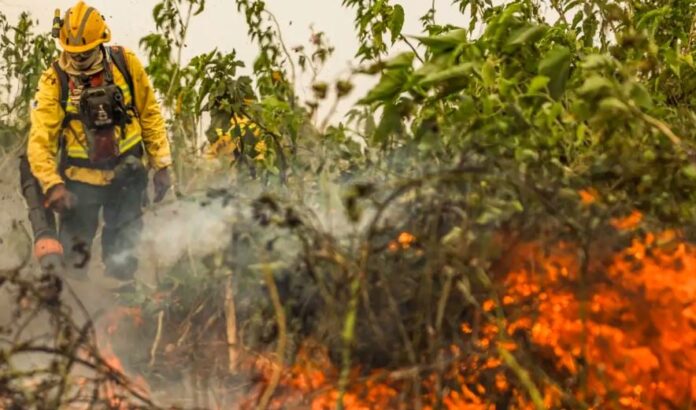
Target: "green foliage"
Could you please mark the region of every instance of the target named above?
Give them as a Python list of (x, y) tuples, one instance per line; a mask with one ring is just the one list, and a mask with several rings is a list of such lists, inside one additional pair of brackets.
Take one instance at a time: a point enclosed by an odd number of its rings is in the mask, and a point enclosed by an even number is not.
[(29, 127), (29, 106), (41, 74), (52, 61), (58, 53), (53, 40), (48, 34), (39, 34), (35, 33), (36, 22), (26, 13), (21, 14), (17, 23), (13, 24), (9, 22), (4, 14), (0, 12), (0, 71), (2, 79), (0, 83), (0, 147), (8, 147), (17, 145), (23, 138)]
[[(400, 37), (404, 22), (405, 16), (403, 7), (397, 4), (393, 5), (389, 4), (389, 0), (368, 1), (366, 0), (342, 0), (342, 4), (347, 7), (355, 9), (356, 14), (355, 25), (360, 43), (356, 56), (362, 61), (378, 60), (387, 52), (390, 44), (393, 45)], [(388, 42), (384, 39), (388, 34), (390, 41)]]
[[(619, 44), (586, 42), (587, 36), (595, 36), (594, 17), (582, 15), (573, 28), (567, 24), (564, 16), (554, 22), (543, 21), (535, 7), (524, 1), (514, 1), (499, 7), (485, 7), (473, 2), (461, 3), (484, 18), (481, 37), (469, 39), (470, 27), (416, 38), (427, 51), (427, 59), (418, 65), (411, 55), (398, 56), (382, 65), (380, 82), (360, 102), (384, 109), (373, 142), (384, 144), (384, 135), (400, 135), (390, 143), (392, 147), (415, 144), (428, 152), (455, 158), (465, 155), (505, 165), (512, 177), (532, 181), (539, 189), (546, 190), (556, 183), (576, 189), (591, 187), (599, 189), (608, 206), (626, 209), (634, 205), (662, 220), (689, 222), (694, 216), (693, 205), (692, 182), (677, 171), (691, 164), (685, 153), (694, 141), (694, 115), (683, 115), (693, 107), (689, 97), (676, 90), (693, 89), (693, 52), (682, 47), (690, 33), (693, 6), (678, 2), (663, 9), (649, 10), (637, 3), (633, 17), (618, 6), (588, 4), (589, 9), (613, 10), (616, 15), (605, 28), (613, 30)], [(557, 2), (558, 9), (581, 13), (582, 8)], [(409, 131), (404, 133), (402, 122), (415, 115)], [(660, 17), (668, 14), (676, 20), (675, 29)], [(436, 139), (423, 132), (426, 126), (438, 130)], [(640, 152), (661, 153), (657, 155), (631, 155)], [(678, 144), (670, 129), (680, 137)]]

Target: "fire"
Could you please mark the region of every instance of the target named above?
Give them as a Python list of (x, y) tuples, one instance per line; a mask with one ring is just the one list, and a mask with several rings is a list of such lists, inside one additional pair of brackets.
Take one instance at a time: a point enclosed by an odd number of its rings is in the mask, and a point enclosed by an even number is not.
[[(591, 401), (601, 399), (606, 406), (618, 404), (609, 398), (617, 395), (619, 404), (625, 408), (669, 408), (696, 400), (696, 391), (692, 387), (696, 373), (696, 334), (693, 308), (696, 304), (696, 246), (677, 241), (676, 232), (668, 231), (659, 235), (649, 234), (634, 240), (628, 248), (611, 258), (606, 267), (598, 267), (587, 273), (596, 277), (586, 279), (585, 299), (575, 291), (580, 281), (579, 262), (573, 255), (573, 249), (558, 249), (549, 257), (536, 250), (533, 259), (544, 263), (542, 272), (522, 267), (509, 273), (505, 287), (510, 295), (526, 302), (519, 318), (510, 321), (507, 331), (521, 329), (530, 333), (532, 341), (554, 360), (558, 371), (577, 377), (583, 372), (587, 385), (575, 392), (576, 399)], [(623, 223), (616, 223), (622, 227), (634, 226), (638, 217), (634, 213)], [(529, 317), (536, 317), (533, 325)], [(583, 362), (589, 364), (583, 369)]]
[(410, 248), (416, 242), (416, 237), (412, 234), (405, 231), (400, 233), (396, 239), (389, 242), (388, 246), (389, 252), (396, 252), (401, 249), (405, 250)]
[[(508, 395), (512, 407), (523, 409), (535, 409), (528, 390), (510, 370), (510, 365), (499, 352), (517, 353), (521, 334), (533, 345), (535, 360), (548, 362), (560, 380), (568, 380), (567, 385), (560, 386), (550, 380), (536, 384), (545, 408), (562, 408), (570, 399), (588, 403), (594, 408), (657, 409), (679, 408), (696, 400), (696, 246), (680, 240), (678, 232), (669, 231), (658, 234), (648, 234), (633, 240), (629, 247), (613, 255), (597, 258), (584, 273), (576, 247), (561, 242), (550, 249), (534, 242), (520, 245), (511, 254), (510, 269), (498, 287), (498, 298), (482, 301), (482, 311), (491, 318), (475, 329), (472, 323), (461, 323), (461, 342), (474, 350), (466, 354), (455, 344), (442, 354), (451, 359), (441, 381), (441, 403), (445, 409), (488, 409), (496, 407), (492, 397)], [(296, 406), (318, 410), (335, 408), (340, 395), (338, 388), (338, 370), (330, 363), (327, 352), (316, 347), (301, 349), (295, 364), (285, 370), (270, 408), (277, 409)], [(393, 376), (399, 372), (377, 371), (367, 376), (353, 368), (350, 385), (343, 397), (344, 408), (351, 410), (391, 408), (409, 408), (399, 394), (408, 386), (403, 378)], [(435, 373), (422, 372), (421, 408), (429, 410), (436, 408)], [(642, 221), (642, 215), (635, 213), (611, 223), (619, 230), (634, 229)], [(410, 240), (396, 240), (393, 248), (404, 249)], [(501, 320), (494, 320), (499, 308), (507, 315)]]
[[(273, 355), (259, 355), (242, 359), (238, 371), (260, 374), (259, 380), (239, 406), (241, 410), (254, 408), (269, 387), (273, 393), (268, 409), (305, 408), (316, 410), (335, 409), (340, 399), (347, 410), (412, 408), (415, 399), (422, 409), (472, 410), (496, 408), (503, 396), (509, 409), (564, 408), (574, 401), (588, 404), (589, 408), (646, 409), (680, 408), (696, 400), (696, 246), (683, 240), (675, 230), (638, 236), (624, 249), (613, 254), (604, 249), (591, 257), (588, 266), (583, 265), (576, 245), (562, 242), (551, 246), (533, 242), (521, 243), (505, 254), (507, 270), (498, 275), (490, 296), (481, 300), (478, 323), (462, 322), (452, 344), (438, 352), (444, 364), (436, 371), (430, 366), (364, 372), (356, 365), (351, 370), (346, 391), (339, 390), (340, 369), (330, 360), (327, 348), (317, 342), (306, 340), (290, 364), (282, 368), (282, 376), (276, 385), (271, 376), (281, 363)], [(108, 343), (124, 319), (140, 326), (143, 322), (139, 309), (124, 308), (116, 311), (106, 327), (102, 352), (110, 367), (119, 372), (125, 371)], [(642, 222), (642, 214), (635, 212), (624, 218), (616, 218), (610, 223), (618, 230), (633, 230)], [(403, 231), (388, 245), (391, 251), (413, 248), (417, 238)], [(117, 391), (104, 391), (113, 409), (127, 408)], [(540, 377), (534, 366), (551, 377)], [(587, 194), (586, 202), (590, 205), (594, 196)], [(149, 390), (142, 380), (143, 391)]]
[[(135, 326), (142, 326), (144, 322), (139, 308), (126, 307), (122, 306), (110, 312), (106, 317), (102, 328), (98, 329), (100, 354), (106, 365), (109, 371), (124, 376), (128, 375), (122, 363), (122, 362), (113, 350), (112, 339), (119, 329), (124, 320), (131, 320)], [(104, 399), (107, 403), (110, 409), (119, 410), (125, 410), (131, 408), (130, 403), (124, 391), (113, 382), (109, 381), (103, 387), (101, 394)], [(146, 397), (150, 395), (150, 387), (142, 376), (138, 375), (130, 381), (133, 388)]]

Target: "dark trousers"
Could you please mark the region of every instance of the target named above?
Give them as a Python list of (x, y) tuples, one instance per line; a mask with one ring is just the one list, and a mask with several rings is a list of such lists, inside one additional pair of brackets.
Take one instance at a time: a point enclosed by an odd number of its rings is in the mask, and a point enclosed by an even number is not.
[(86, 276), (91, 254), (92, 245), (99, 223), (99, 212), (103, 211), (104, 224), (101, 238), (102, 252), (102, 260), (106, 267), (105, 274), (123, 280), (133, 278), (138, 265), (137, 250), (143, 225), (142, 218), (142, 207), (144, 191), (141, 187), (135, 186), (120, 187), (115, 185), (103, 186), (96, 186), (69, 180), (65, 187), (77, 197), (77, 206), (59, 217), (59, 237), (64, 249), (67, 268), (76, 276)]

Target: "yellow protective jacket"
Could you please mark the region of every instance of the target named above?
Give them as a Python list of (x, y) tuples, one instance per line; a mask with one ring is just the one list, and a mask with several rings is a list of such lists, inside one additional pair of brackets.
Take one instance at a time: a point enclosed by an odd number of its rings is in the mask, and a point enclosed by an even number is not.
[[(230, 121), (230, 128), (226, 130), (218, 128), (216, 131), (218, 139), (207, 148), (203, 155), (205, 159), (213, 159), (228, 156), (235, 156), (240, 153), (241, 149), (242, 139), (249, 132), (253, 135), (255, 140), (259, 139), (261, 133), (257, 126), (248, 118), (242, 115), (234, 114)], [(251, 151), (259, 141), (254, 141), (251, 147), (247, 148), (247, 153)]]
[[(63, 135), (65, 153), (69, 158), (88, 159), (86, 137), (81, 123), (78, 119), (70, 121), (67, 127), (63, 128), (64, 111), (60, 103), (60, 81), (53, 67), (49, 67), (43, 74), (40, 80), (31, 112), (31, 127), (28, 141), (27, 154), (33, 175), (39, 180), (44, 193), (53, 186), (64, 182), (59, 171), (57, 158), (60, 136)], [(172, 162), (170, 146), (167, 138), (164, 120), (148, 77), (141, 63), (132, 51), (124, 49), (126, 64), (132, 79), (135, 96), (135, 106), (138, 112), (138, 117), (133, 117), (133, 121), (125, 127), (125, 138), (121, 138), (119, 127), (117, 130), (120, 152), (123, 153), (139, 144), (143, 144), (151, 167), (156, 170), (169, 166)], [(114, 171), (84, 167), (70, 166), (64, 170), (65, 178), (94, 185), (107, 185), (112, 182)], [(132, 104), (132, 98), (127, 82), (112, 62), (113, 81), (123, 90), (126, 105)], [(70, 97), (65, 111), (77, 113), (78, 109), (79, 99)]]

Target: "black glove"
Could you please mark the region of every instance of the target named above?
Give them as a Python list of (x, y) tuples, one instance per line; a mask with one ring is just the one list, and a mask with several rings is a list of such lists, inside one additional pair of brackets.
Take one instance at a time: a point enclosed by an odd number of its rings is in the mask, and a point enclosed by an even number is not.
[(49, 208), (58, 213), (63, 213), (73, 208), (77, 202), (76, 196), (66, 189), (65, 184), (59, 184), (50, 188), (46, 194), (45, 207)]
[(153, 200), (154, 204), (160, 202), (164, 197), (171, 186), (172, 185), (170, 173), (168, 168), (163, 168), (156, 171), (153, 177), (154, 191), (155, 196)]

